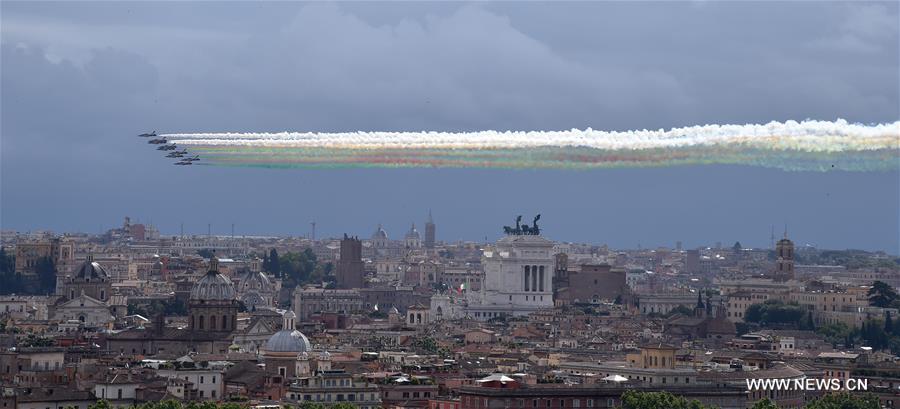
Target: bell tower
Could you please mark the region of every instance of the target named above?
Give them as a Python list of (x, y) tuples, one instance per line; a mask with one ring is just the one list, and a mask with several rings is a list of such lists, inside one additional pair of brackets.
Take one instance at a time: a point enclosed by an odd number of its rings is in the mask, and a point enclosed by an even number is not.
[(794, 279), (794, 243), (787, 238), (787, 229), (785, 229), (783, 238), (777, 242), (775, 250), (776, 252), (775, 279), (779, 281), (785, 281)]

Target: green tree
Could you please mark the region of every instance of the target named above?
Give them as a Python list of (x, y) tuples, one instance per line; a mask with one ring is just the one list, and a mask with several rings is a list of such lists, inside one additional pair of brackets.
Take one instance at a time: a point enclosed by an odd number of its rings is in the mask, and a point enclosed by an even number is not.
[(868, 297), (870, 305), (888, 309), (892, 304), (898, 300), (898, 293), (887, 283), (880, 281), (875, 281), (868, 292)]
[(111, 406), (108, 401), (104, 400), (98, 400), (97, 402), (88, 406), (88, 409), (111, 409)]
[(274, 275), (278, 278), (283, 278), (281, 265), (278, 252), (275, 248), (272, 248), (269, 253), (267, 271), (268, 272)]
[(693, 316), (693, 311), (689, 308), (683, 305), (680, 305), (670, 310), (666, 315), (666, 317), (670, 317), (676, 315), (674, 314), (679, 314), (683, 315), (688, 316), (688, 317)]
[(807, 319), (806, 324), (804, 329), (812, 331), (815, 331), (816, 327), (815, 328), (815, 323), (813, 317), (812, 311), (809, 311), (807, 315)]
[(767, 398), (765, 398), (761, 400), (756, 402), (751, 408), (752, 409), (779, 409), (777, 405), (773, 402)]
[(828, 343), (835, 344), (845, 342), (851, 334), (852, 330), (845, 324), (838, 322), (836, 323), (824, 325), (816, 329), (816, 333), (824, 337)]
[(51, 293), (55, 292), (57, 270), (52, 258), (50, 257), (42, 257), (37, 262), (35, 268), (38, 278), (40, 287), (39, 292), (43, 294)]
[(688, 400), (681, 396), (677, 396), (667, 392), (646, 392), (626, 391), (622, 396), (622, 409), (712, 409), (696, 400)]
[(356, 409), (358, 408), (354, 405), (346, 402), (341, 402), (331, 406), (330, 409)]
[(0, 294), (12, 294), (25, 292), (24, 280), (21, 275), (15, 271), (15, 258), (13, 254), (7, 253), (5, 248), (0, 247)]
[(309, 401), (304, 401), (299, 405), (299, 409), (325, 409), (325, 407), (323, 404)]
[(807, 409), (880, 409), (880, 404), (878, 398), (870, 394), (860, 395), (852, 395), (848, 393), (841, 393), (837, 394), (829, 394), (809, 403), (804, 407)]
[(799, 324), (804, 316), (806, 312), (803, 308), (795, 304), (785, 304), (781, 301), (777, 300), (768, 300), (761, 304), (754, 304), (748, 307), (744, 318), (745, 322), (749, 322), (765, 324), (767, 323), (778, 324), (786, 324), (790, 323)]
[(891, 311), (885, 311), (884, 332), (887, 334), (894, 334), (894, 329), (892, 319), (890, 312)]

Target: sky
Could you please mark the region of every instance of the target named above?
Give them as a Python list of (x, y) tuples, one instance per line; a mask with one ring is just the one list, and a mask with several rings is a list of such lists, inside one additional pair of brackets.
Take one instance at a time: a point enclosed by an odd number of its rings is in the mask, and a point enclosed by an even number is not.
[(880, 123), (900, 120), (900, 32), (897, 2), (497, 2), (362, 3), (122, 2), (0, 2), (0, 227), (6, 229), (98, 232), (120, 224), (124, 216), (159, 226), (163, 233), (177, 234), (182, 223), (186, 232), (230, 234), (232, 222), (238, 235), (306, 235), (314, 219), (319, 237), (346, 233), (368, 237), (381, 222), (392, 238), (401, 238), (414, 221), (421, 229), (430, 208), (441, 240), (493, 240), (521, 213), (527, 221), (540, 212), (544, 234), (553, 240), (605, 244), (618, 248), (673, 246), (681, 240), (686, 248), (739, 241), (745, 246), (767, 247), (773, 225), (779, 236), (785, 227), (797, 244), (900, 252), (900, 172), (790, 172), (756, 167), (715, 165), (581, 171), (452, 169), (260, 169), (174, 166), (135, 134), (146, 132), (398, 131), (553, 130), (589, 127), (606, 130), (653, 129), (717, 123), (754, 123), (809, 119)]

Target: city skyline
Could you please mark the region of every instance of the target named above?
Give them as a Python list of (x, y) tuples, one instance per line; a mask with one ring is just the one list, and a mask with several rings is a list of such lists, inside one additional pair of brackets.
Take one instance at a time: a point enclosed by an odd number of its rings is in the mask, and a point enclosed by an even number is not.
[(900, 1), (755, 2), (739, 1), (565, 1), (561, 2), (343, 1), (0, 1), (0, 384), (2, 409), (871, 409), (900, 407)]
[[(2, 160), (0, 181), (0, 228), (18, 230), (95, 231), (126, 214), (157, 222), (163, 231), (178, 232), (180, 223), (201, 234), (209, 223), (226, 234), (232, 222), (245, 234), (299, 234), (313, 218), (321, 223), (322, 233), (337, 236), (346, 231), (365, 235), (378, 220), (397, 230), (430, 207), (441, 216), (445, 240), (495, 238), (510, 214), (543, 212), (548, 234), (559, 240), (607, 243), (616, 247), (670, 245), (680, 239), (687, 245), (737, 240), (756, 246), (765, 244), (769, 227), (788, 224), (799, 242), (827, 248), (859, 248), (896, 253), (900, 245), (900, 174), (895, 169), (876, 172), (791, 172), (747, 166), (707, 165), (583, 171), (464, 169), (247, 169), (173, 165), (135, 135), (143, 132), (254, 131), (434, 131), (602, 129), (613, 130), (673, 128), (701, 124), (845, 119), (852, 123), (891, 123), (898, 120), (897, 3), (771, 3), (764, 8), (742, 3), (674, 3), (668, 4), (576, 3), (564, 8), (535, 3), (369, 5), (357, 3), (276, 3), (263, 8), (241, 4), (61, 4), (4, 2), (2, 18)], [(570, 21), (565, 27), (541, 23), (549, 17)], [(640, 32), (641, 38), (618, 34)]]

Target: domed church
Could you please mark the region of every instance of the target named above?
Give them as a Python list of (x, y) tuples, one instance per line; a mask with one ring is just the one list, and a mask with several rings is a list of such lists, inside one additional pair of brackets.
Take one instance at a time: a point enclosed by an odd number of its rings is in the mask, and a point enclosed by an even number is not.
[(188, 328), (172, 328), (164, 326), (163, 317), (150, 317), (154, 320), (152, 328), (133, 328), (110, 336), (107, 340), (109, 350), (127, 354), (153, 355), (158, 353), (175, 354), (182, 354), (190, 352), (211, 353), (226, 353), (232, 342), (233, 333), (236, 329), (239, 304), (236, 298), (236, 292), (231, 280), (218, 271), (218, 259), (213, 257), (210, 261), (208, 270), (192, 287), (188, 304)]
[(83, 294), (100, 301), (105, 302), (109, 300), (111, 289), (111, 283), (109, 274), (98, 262), (94, 261), (93, 254), (89, 254), (84, 262), (73, 275), (65, 278), (61, 293), (67, 300), (72, 300)]
[(230, 332), (236, 329), (239, 305), (236, 299), (236, 292), (229, 278), (219, 273), (218, 268), (218, 259), (214, 257), (210, 261), (210, 266), (208, 271), (192, 288), (188, 305), (190, 317), (190, 329), (195, 332)]
[(282, 329), (271, 336), (266, 343), (264, 353), (264, 362), (268, 373), (286, 378), (291, 378), (297, 376), (296, 371), (296, 362), (298, 358), (311, 352), (311, 346), (309, 341), (306, 336), (299, 331), (295, 329), (296, 321), (296, 316), (293, 311), (287, 310), (283, 315), (283, 324)]
[(238, 276), (236, 286), (238, 297), (248, 310), (252, 310), (262, 307), (275, 307), (275, 299), (280, 288), (280, 283), (261, 271), (259, 258), (251, 262), (250, 268), (245, 272)]

